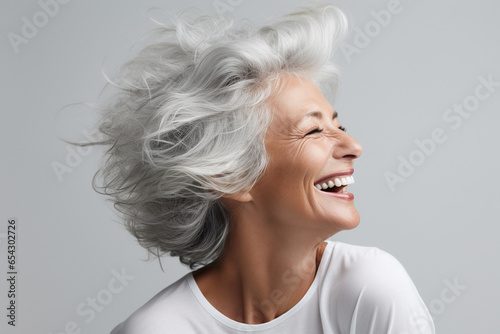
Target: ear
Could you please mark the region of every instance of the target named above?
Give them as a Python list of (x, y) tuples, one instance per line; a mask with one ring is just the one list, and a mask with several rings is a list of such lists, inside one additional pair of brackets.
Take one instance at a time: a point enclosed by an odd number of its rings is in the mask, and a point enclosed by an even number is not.
[(246, 202), (251, 202), (253, 199), (252, 194), (251, 196), (249, 192), (245, 192), (241, 191), (243, 192), (238, 192), (235, 194), (227, 194), (222, 197), (243, 203)]
[(227, 194), (223, 196), (223, 198), (236, 201), (241, 203), (248, 202), (252, 201), (253, 199), (252, 195), (248, 191), (246, 192), (242, 191), (234, 194)]

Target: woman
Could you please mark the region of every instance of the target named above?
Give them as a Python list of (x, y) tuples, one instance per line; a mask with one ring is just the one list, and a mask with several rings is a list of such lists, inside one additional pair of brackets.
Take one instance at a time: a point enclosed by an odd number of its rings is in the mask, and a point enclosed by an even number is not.
[(179, 18), (173, 27), (159, 28), (149, 45), (123, 67), (115, 81), (121, 92), (103, 108), (99, 126), (100, 144), (108, 144), (107, 158), (101, 169), (104, 193), (110, 195), (130, 231), (144, 247), (157, 256), (169, 253), (194, 270), (163, 290), (113, 330), (112, 334), (207, 333), (340, 333), (373, 334), (434, 333), (434, 326), (429, 313), (407, 273), (396, 259), (378, 248), (357, 246), (326, 240), (337, 232), (357, 227), (360, 218), (347, 187), (353, 182), (353, 162), (361, 155), (362, 147), (345, 132), (334, 109), (324, 95), (334, 93), (337, 74), (329, 59), (347, 31), (346, 18), (339, 9), (327, 3), (313, 3), (258, 28), (233, 30), (229, 20), (219, 17)]

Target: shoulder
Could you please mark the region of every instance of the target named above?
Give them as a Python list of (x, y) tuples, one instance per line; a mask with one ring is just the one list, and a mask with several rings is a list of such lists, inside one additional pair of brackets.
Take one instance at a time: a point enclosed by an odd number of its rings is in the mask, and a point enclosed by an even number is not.
[(181, 315), (185, 314), (184, 309), (189, 310), (192, 296), (188, 284), (188, 274), (187, 274), (161, 291), (133, 313), (124, 321), (118, 325), (112, 330), (111, 334), (135, 334), (140, 333), (149, 334), (164, 333), (166, 329), (174, 327), (176, 322), (182, 321)]
[(334, 243), (332, 260), (336, 266), (341, 266), (342, 270), (346, 274), (357, 283), (366, 283), (366, 278), (371, 277), (370, 282), (377, 284), (391, 280), (404, 280), (409, 279), (407, 272), (399, 260), (389, 253), (377, 247), (353, 245), (339, 242)]
[(394, 256), (387, 252), (376, 247), (360, 246), (334, 241), (330, 251), (331, 252), (328, 265), (328, 271), (333, 271), (335, 275), (339, 274), (354, 285), (366, 286), (367, 284), (376, 285), (386, 285), (390, 282), (406, 282), (410, 279), (404, 267)]
[[(403, 332), (413, 333), (417, 330), (429, 329), (420, 333), (433, 333), (434, 326), (431, 317), (412, 280), (403, 266), (395, 257), (387, 252), (376, 247), (357, 246), (339, 242), (333, 242), (328, 269), (324, 277), (322, 297), (326, 306), (333, 312), (348, 312), (342, 316), (346, 319), (350, 319), (349, 327), (353, 333), (374, 333), (381, 332), (388, 333), (387, 328), (397, 329)], [(378, 331), (373, 332), (365, 325), (368, 324)], [(357, 331), (353, 330), (357, 327)]]
[(378, 305), (385, 302), (391, 302), (401, 297), (418, 295), (415, 285), (399, 260), (389, 253), (376, 247), (372, 247), (353, 245), (340, 242), (333, 242), (330, 258), (328, 271), (325, 276), (325, 284), (331, 284), (334, 280), (336, 283), (332, 288), (341, 290), (341, 293), (348, 294), (352, 297), (358, 297), (362, 294), (364, 302), (371, 302)]

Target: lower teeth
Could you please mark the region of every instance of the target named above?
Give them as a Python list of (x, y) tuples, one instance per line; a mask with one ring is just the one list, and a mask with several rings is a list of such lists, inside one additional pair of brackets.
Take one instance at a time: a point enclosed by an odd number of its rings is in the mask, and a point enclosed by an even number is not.
[(334, 193), (343, 193), (343, 194), (347, 193), (346, 187), (344, 187), (341, 189), (340, 189), (337, 187), (332, 187), (334, 188), (329, 188), (322, 190), (322, 191)]

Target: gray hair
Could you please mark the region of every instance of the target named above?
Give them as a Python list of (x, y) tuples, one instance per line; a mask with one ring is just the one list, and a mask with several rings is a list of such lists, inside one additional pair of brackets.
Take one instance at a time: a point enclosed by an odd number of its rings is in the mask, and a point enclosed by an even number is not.
[[(101, 167), (94, 177), (93, 185), (97, 192), (110, 196), (115, 208), (121, 215), (126, 227), (151, 254), (159, 257), (168, 253), (192, 268), (209, 264), (218, 258), (223, 249), (230, 226), (229, 213), (220, 200), (222, 196), (250, 190), (263, 172), (268, 161), (263, 140), (273, 114), (265, 100), (280, 89), (280, 78), (291, 75), (309, 78), (321, 87), (328, 87), (334, 92), (337, 82), (337, 71), (329, 60), (346, 33), (348, 21), (338, 8), (328, 3), (315, 2), (275, 19), (260, 27), (233, 28), (233, 20), (223, 16), (177, 17), (172, 26), (162, 26), (153, 31), (147, 45), (136, 56), (121, 67), (111, 83), (119, 89), (107, 102), (99, 107), (100, 117), (95, 129), (98, 140), (86, 145), (106, 145), (107, 149)], [(98, 186), (96, 180), (101, 177), (102, 185)]]

